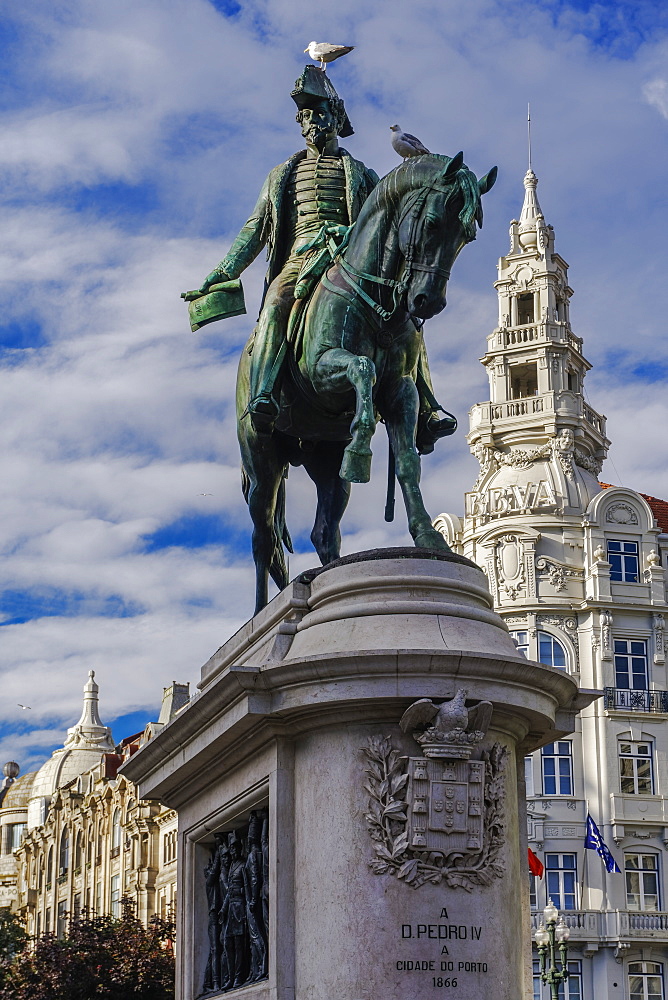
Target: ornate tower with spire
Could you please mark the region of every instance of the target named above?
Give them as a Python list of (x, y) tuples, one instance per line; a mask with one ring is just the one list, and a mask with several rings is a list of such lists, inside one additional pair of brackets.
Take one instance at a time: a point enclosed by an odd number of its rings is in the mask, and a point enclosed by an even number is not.
[[(604, 418), (585, 402), (582, 383), (590, 366), (570, 325), (567, 263), (555, 250), (554, 231), (546, 223), (536, 195), (537, 179), (530, 167), (524, 179), (525, 195), (520, 218), (510, 224), (510, 250), (498, 263), (499, 320), (481, 360), (489, 375), (490, 400), (471, 407), (468, 441), (480, 464), (479, 476), (467, 496), (465, 517), (442, 513), (434, 522), (452, 546), (485, 569), (495, 605), (519, 648), (528, 658), (577, 677), (582, 688), (603, 692), (580, 716), (573, 734), (543, 747), (526, 760), (528, 844), (545, 865), (544, 877), (531, 879), (534, 930), (549, 896), (564, 915), (571, 930), (568, 994), (588, 1000), (628, 996), (664, 996), (663, 981), (668, 978), (668, 905), (660, 887), (668, 888), (668, 734), (668, 660), (664, 635), (668, 613), (668, 504), (624, 487), (605, 487), (597, 479), (609, 445)], [(588, 813), (593, 818), (624, 875), (609, 874), (595, 851), (583, 848)], [(538, 955), (534, 955), (534, 996), (548, 997), (540, 982)]]
[(571, 330), (569, 308), (572, 291), (568, 283), (568, 264), (555, 250), (554, 229), (546, 223), (536, 194), (537, 177), (530, 168), (524, 179), (525, 195), (520, 219), (510, 222), (510, 252), (499, 260), (497, 283), (499, 314), (498, 326), (488, 337), (486, 355), (481, 359), (489, 375), (490, 401), (473, 406), (470, 416), (469, 445), (481, 464), (481, 474), (467, 500), (467, 514), (478, 527), (501, 515), (536, 513), (580, 514), (600, 488), (596, 479), (609, 444), (605, 434), (605, 419), (584, 401), (583, 382), (590, 365), (582, 354), (582, 340)]

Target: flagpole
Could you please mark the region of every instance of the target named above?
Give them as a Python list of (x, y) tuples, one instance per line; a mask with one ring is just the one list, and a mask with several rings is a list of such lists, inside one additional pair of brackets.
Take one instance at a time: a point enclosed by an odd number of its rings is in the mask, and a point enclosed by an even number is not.
[[(584, 910), (584, 888), (587, 869), (588, 850), (586, 846), (587, 834), (587, 818), (586, 818), (585, 823), (584, 857), (583, 861), (582, 870), (580, 908)], [(586, 817), (590, 816), (589, 815), (589, 806), (588, 799), (585, 800), (586, 808)]]

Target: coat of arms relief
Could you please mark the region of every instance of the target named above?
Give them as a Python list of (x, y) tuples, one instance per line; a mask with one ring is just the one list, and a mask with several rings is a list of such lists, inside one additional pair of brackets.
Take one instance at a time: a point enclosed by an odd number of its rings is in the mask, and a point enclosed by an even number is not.
[(376, 855), (369, 865), (375, 874), (391, 874), (416, 888), (427, 882), (471, 891), (474, 886), (485, 886), (504, 874), (505, 866), (499, 855), (505, 841), (504, 808), (504, 774), (508, 750), (497, 742), (488, 749), (481, 748), (491, 720), (493, 704), (484, 701), (466, 709), (467, 690), (459, 689), (454, 698), (437, 706), (429, 699), (420, 699), (409, 706), (399, 723), (404, 732), (411, 733), (422, 752), (419, 756), (404, 756), (393, 746), (389, 737), (370, 737), (364, 751), (367, 762), (365, 787), (370, 795), (366, 820)]

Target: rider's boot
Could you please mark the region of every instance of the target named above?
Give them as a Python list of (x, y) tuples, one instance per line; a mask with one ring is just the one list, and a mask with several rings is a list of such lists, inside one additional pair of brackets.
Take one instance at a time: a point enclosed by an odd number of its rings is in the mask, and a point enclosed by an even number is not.
[(447, 413), (443, 418), (439, 418), (437, 411), (430, 409), (425, 409), (419, 413), (416, 437), (416, 448), (421, 455), (433, 453), (435, 443), (440, 439), (454, 434), (457, 428), (457, 419), (451, 414)]
[(270, 393), (265, 391), (260, 393), (249, 403), (248, 410), (253, 428), (258, 434), (271, 434), (274, 428), (275, 422), (279, 413), (279, 407), (277, 403)]

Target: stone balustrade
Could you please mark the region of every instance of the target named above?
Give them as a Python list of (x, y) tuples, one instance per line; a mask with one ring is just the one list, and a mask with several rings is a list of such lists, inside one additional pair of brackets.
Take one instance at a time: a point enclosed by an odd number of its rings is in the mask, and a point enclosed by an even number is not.
[[(570, 940), (577, 942), (586, 941), (618, 942), (628, 938), (637, 941), (664, 937), (668, 928), (668, 912), (663, 911), (645, 912), (618, 910), (603, 911), (585, 910), (559, 911), (570, 931)], [(531, 931), (532, 935), (543, 920), (542, 909), (531, 913)]]

